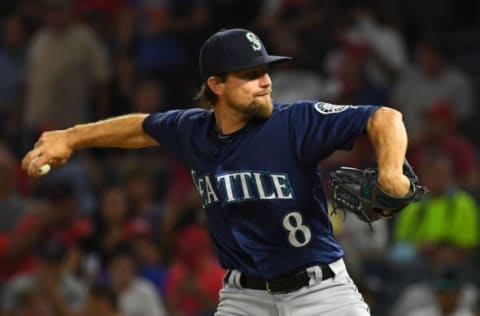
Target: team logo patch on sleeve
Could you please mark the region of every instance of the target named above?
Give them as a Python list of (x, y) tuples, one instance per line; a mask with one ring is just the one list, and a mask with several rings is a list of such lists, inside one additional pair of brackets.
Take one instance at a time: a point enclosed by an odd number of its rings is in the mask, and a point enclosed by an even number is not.
[(348, 108), (352, 108), (355, 106), (349, 105), (338, 105), (322, 102), (316, 102), (314, 106), (315, 110), (322, 114), (329, 114), (338, 113), (347, 110)]

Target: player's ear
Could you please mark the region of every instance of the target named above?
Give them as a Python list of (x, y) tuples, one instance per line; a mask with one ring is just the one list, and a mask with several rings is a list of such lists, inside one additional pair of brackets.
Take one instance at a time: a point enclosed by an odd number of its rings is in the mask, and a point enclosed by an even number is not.
[(217, 76), (210, 76), (207, 80), (206, 84), (207, 84), (211, 91), (217, 95), (223, 95), (224, 87), (224, 80)]

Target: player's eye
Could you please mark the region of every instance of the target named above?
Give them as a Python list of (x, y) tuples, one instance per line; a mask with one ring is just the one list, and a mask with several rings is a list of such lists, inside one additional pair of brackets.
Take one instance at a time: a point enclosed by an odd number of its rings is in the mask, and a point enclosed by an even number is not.
[(256, 68), (249, 70), (243, 71), (239, 73), (238, 74), (239, 77), (246, 80), (253, 80), (259, 78), (265, 74), (267, 73), (267, 67), (262, 67), (260, 68)]

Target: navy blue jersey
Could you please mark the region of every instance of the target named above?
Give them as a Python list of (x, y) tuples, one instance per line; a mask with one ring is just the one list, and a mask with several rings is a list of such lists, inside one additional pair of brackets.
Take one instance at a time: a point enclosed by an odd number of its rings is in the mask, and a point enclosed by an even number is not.
[(318, 166), (319, 161), (338, 149), (350, 149), (356, 136), (364, 133), (368, 119), (377, 108), (372, 106), (338, 106), (320, 102), (303, 101), (292, 104), (275, 104), (272, 116), (266, 120), (253, 120), (240, 130), (224, 138), (216, 132), (214, 112), (201, 109), (180, 110), (152, 114), (145, 119), (143, 127), (146, 132), (174, 154), (177, 159), (191, 171), (192, 177), (206, 210), (207, 220), (220, 262), (223, 267), (266, 278), (276, 277), (315, 264), (328, 264), (343, 256), (343, 251), (334, 238), (328, 215), (327, 203)]

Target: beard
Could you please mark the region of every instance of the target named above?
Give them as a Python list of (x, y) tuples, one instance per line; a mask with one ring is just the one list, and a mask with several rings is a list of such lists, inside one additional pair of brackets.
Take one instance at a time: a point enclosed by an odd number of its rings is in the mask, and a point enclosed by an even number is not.
[(254, 118), (265, 119), (269, 118), (272, 114), (273, 110), (273, 104), (272, 100), (270, 96), (264, 99), (254, 98), (252, 102), (247, 105), (240, 104), (232, 102), (229, 102), (231, 107), (242, 113)]
[(266, 119), (270, 117), (272, 115), (273, 109), (273, 105), (272, 100), (270, 96), (269, 96), (263, 102), (259, 102), (259, 101), (254, 99), (248, 106), (247, 108), (250, 114), (254, 117), (262, 119)]

